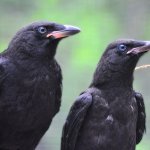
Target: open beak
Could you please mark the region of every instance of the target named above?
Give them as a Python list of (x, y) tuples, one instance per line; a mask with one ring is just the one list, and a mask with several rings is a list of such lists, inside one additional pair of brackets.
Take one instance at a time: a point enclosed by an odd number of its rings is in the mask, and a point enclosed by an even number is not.
[(68, 25), (64, 25), (64, 29), (58, 31), (54, 31), (46, 35), (48, 36), (45, 37), (50, 38), (50, 37), (54, 39), (59, 39), (63, 38), (76, 34), (80, 32), (80, 29), (77, 27), (72, 26)]
[(146, 52), (150, 50), (150, 41), (144, 41), (144, 45), (139, 47), (134, 48), (127, 52), (127, 54), (135, 54), (136, 55), (137, 54)]

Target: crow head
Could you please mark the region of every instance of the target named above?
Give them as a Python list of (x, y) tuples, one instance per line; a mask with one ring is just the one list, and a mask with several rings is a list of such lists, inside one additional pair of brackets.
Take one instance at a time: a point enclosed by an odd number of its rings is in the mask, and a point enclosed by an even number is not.
[(81, 31), (80, 30), (79, 28), (67, 25), (63, 25), (50, 22), (35, 22), (23, 28), (20, 31), (19, 30), (11, 41), (9, 45), (8, 50), (12, 52), (13, 54), (17, 54), (21, 53), (26, 54), (33, 57), (48, 57), (52, 59), (54, 57), (58, 43), (61, 39), (75, 34)]
[(149, 50), (150, 50), (150, 41), (141, 41), (126, 39), (128, 40), (119, 40), (109, 44), (104, 53), (99, 63), (95, 72), (93, 82), (96, 83), (102, 84), (107, 83), (108, 85), (108, 82), (111, 83), (113, 82), (115, 84), (121, 84), (123, 81), (127, 83), (128, 80), (132, 85), (133, 77), (133, 73), (136, 65), (139, 59), (143, 54)]

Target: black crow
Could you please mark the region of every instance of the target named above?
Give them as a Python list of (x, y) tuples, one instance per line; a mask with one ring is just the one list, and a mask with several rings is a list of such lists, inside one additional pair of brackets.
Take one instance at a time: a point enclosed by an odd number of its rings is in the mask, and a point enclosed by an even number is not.
[(133, 90), (133, 73), (136, 65), (139, 59), (144, 53), (150, 49), (150, 42), (146, 41), (127, 40), (119, 40), (110, 44), (107, 48), (97, 66), (97, 68), (94, 74), (93, 80), (88, 89), (81, 93), (71, 108), (63, 129), (62, 137), (61, 150), (135, 150), (136, 145), (141, 141), (143, 134), (145, 130), (145, 111), (144, 102), (141, 94), (138, 93)]
[(59, 110), (61, 101), (62, 89), (62, 80), (61, 69), (54, 57), (56, 52), (57, 45), (61, 39), (77, 33), (79, 32), (79, 29), (73, 26), (57, 24), (52, 22), (35, 22), (25, 27), (18, 31), (9, 44), (8, 48), (4, 52), (0, 54), (0, 150), (34, 150), (41, 138), (50, 126), (52, 119)]

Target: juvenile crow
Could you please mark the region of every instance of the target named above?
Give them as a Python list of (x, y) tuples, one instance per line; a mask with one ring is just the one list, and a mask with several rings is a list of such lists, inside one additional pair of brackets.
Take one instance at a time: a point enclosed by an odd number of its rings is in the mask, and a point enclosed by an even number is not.
[(132, 86), (133, 82), (133, 75), (134, 69), (139, 59), (143, 54), (144, 52), (149, 50), (150, 48), (147, 48), (150, 42), (139, 41), (133, 40), (119, 40), (110, 44), (107, 48), (98, 64), (91, 84), (88, 89), (81, 93), (71, 108), (65, 124), (63, 130), (62, 137), (61, 150), (135, 150), (136, 145), (141, 141), (143, 134), (145, 130), (145, 111), (144, 102), (141, 94), (134, 91)]
[(36, 22), (25, 27), (18, 31), (11, 41), (8, 47), (4, 52), (0, 54), (0, 150), (34, 150), (41, 138), (50, 126), (52, 119), (59, 110), (60, 105), (61, 101), (62, 89), (62, 78), (60, 66), (59, 66), (54, 57), (56, 52), (57, 45), (62, 38), (78, 33), (79, 29), (75, 27), (66, 25), (62, 25), (50, 22)]

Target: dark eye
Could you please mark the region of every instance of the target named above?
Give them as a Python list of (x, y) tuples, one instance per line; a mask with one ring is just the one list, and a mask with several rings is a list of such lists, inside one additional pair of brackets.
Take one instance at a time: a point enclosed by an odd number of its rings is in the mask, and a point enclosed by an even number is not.
[(118, 45), (118, 51), (123, 52), (127, 49), (127, 46), (123, 44), (119, 44), (121, 45)]
[(39, 27), (38, 30), (39, 33), (43, 34), (47, 32), (47, 31), (46, 27)]

